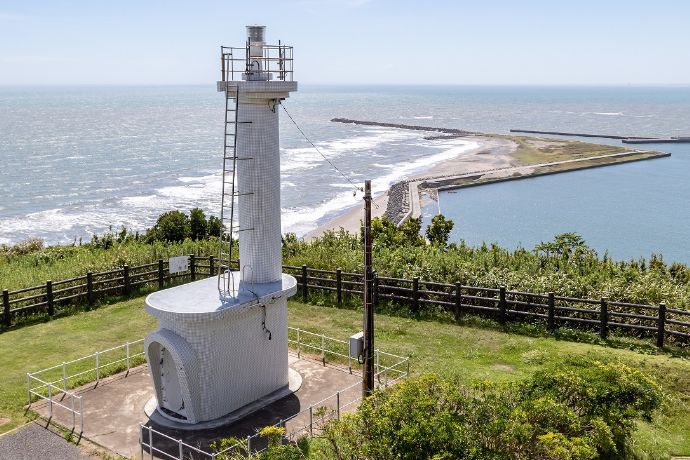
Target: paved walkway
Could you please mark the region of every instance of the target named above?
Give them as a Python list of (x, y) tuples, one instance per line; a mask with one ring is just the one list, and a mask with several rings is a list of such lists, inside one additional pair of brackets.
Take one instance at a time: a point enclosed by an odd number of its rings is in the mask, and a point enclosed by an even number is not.
[(31, 423), (15, 431), (0, 437), (0, 460), (35, 460), (40, 459), (63, 460), (87, 460), (93, 458), (86, 455), (76, 446), (68, 442), (62, 437), (37, 423)]
[[(140, 458), (139, 433), (141, 424), (150, 424), (144, 410), (145, 404), (154, 394), (148, 366), (144, 365), (133, 369), (127, 377), (123, 373), (101, 381), (98, 385), (90, 384), (73, 391), (83, 397), (84, 417), (84, 437), (120, 455), (130, 458)], [(274, 424), (334, 394), (338, 391), (361, 381), (361, 376), (349, 373), (347, 369), (338, 368), (309, 359), (301, 359), (290, 352), (289, 357), (289, 366), (298, 371), (303, 379), (301, 389), (294, 394), (275, 402), (241, 420), (224, 427), (199, 432), (175, 430), (153, 425), (154, 429), (158, 430), (175, 439), (182, 439), (189, 444), (207, 450), (211, 441), (230, 436), (243, 437), (254, 434), (257, 429)], [(178, 443), (154, 434), (154, 446), (178, 455)], [(53, 421), (68, 427), (72, 427), (72, 413), (53, 406)], [(309, 425), (309, 417), (306, 413), (287, 423), (287, 432), (302, 429), (301, 434), (305, 434), (304, 427)], [(341, 406), (357, 399), (361, 393), (361, 387), (356, 386), (341, 395)], [(49, 411), (46, 403), (36, 403), (31, 408), (46, 418)], [(333, 399), (318, 405), (334, 409), (337, 401)], [(357, 405), (353, 403), (342, 410), (355, 410)]]

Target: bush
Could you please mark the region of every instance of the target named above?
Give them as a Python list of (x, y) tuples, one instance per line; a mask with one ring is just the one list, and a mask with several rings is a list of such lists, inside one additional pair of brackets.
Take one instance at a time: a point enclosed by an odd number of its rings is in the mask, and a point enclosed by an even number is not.
[(432, 223), (426, 228), (426, 236), (430, 243), (438, 247), (445, 248), (448, 246), (448, 241), (449, 235), (454, 225), (453, 221), (445, 218), (441, 213), (432, 218)]
[(16, 256), (20, 256), (37, 252), (43, 249), (43, 240), (37, 238), (33, 238), (21, 242), (11, 246), (3, 244), (4, 245), (0, 245), (0, 254), (8, 257), (9, 258)]
[(180, 211), (169, 211), (159, 216), (158, 220), (154, 227), (147, 232), (147, 240), (152, 241), (183, 242), (190, 234), (190, 222), (188, 216)]
[(328, 456), (337, 459), (558, 459), (630, 458), (630, 443), (637, 419), (649, 419), (662, 402), (661, 388), (651, 379), (640, 372), (620, 364), (609, 364), (580, 359), (538, 373), (522, 382), (497, 384), (482, 383), (472, 388), (462, 386), (456, 379), (427, 375), (395, 385), (384, 391), (378, 390), (362, 404), (359, 411), (327, 424), (324, 431)]
[(189, 222), (190, 220), (190, 237), (196, 241), (205, 239), (208, 235), (208, 222), (206, 218), (205, 213), (199, 208), (195, 208), (190, 211)]

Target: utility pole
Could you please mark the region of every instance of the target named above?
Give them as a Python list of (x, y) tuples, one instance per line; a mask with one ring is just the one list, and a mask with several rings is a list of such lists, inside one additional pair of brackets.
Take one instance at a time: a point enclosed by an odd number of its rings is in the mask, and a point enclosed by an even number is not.
[(372, 242), (371, 217), (371, 181), (366, 179), (364, 194), (365, 209), (364, 228), (364, 320), (363, 328), (364, 336), (364, 358), (362, 391), (363, 397), (369, 396), (374, 391), (374, 318), (373, 295)]

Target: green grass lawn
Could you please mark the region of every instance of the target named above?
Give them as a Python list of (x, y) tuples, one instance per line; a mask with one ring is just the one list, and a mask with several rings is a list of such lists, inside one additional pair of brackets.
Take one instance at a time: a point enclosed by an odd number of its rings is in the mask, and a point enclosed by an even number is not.
[[(458, 374), (467, 383), (478, 380), (509, 380), (526, 376), (545, 365), (573, 355), (585, 355), (604, 360), (616, 360), (641, 369), (657, 378), (669, 396), (662, 412), (651, 424), (640, 423), (636, 439), (640, 458), (667, 458), (671, 455), (690, 455), (690, 359), (657, 352), (645, 345), (639, 346), (645, 353), (626, 349), (562, 340), (537, 333), (530, 335), (503, 332), (492, 325), (456, 325), (444, 320), (406, 318), (381, 314), (376, 317), (376, 346), (382, 350), (411, 357), (412, 374), (427, 372)], [(0, 333), (0, 366), (2, 378), (0, 382), (0, 419), (8, 419), (0, 428), (0, 432), (5, 432), (25, 422), (23, 409), (26, 399), (26, 372), (43, 368), (142, 337), (156, 326), (156, 322), (143, 309), (143, 296), (89, 311)], [(362, 312), (290, 302), (289, 325), (343, 339), (361, 329)]]

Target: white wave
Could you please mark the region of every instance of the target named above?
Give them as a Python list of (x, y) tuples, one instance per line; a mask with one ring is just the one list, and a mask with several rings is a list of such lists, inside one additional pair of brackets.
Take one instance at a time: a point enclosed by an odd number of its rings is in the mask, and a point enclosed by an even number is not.
[(434, 117), (430, 115), (428, 116), (414, 116), (411, 118), (416, 119), (433, 119)]
[(355, 196), (350, 192), (340, 192), (335, 197), (320, 204), (314, 207), (303, 207), (283, 209), (282, 216), (282, 229), (284, 233), (291, 232), (301, 236), (317, 228), (318, 224), (327, 216), (332, 215), (338, 212), (361, 203), (361, 196)]
[(328, 185), (331, 187), (337, 188), (352, 189), (352, 185), (348, 183), (332, 183)]
[[(341, 192), (334, 197), (314, 207), (304, 207), (284, 209), (282, 219), (283, 232), (295, 232), (299, 237), (317, 228), (323, 221), (336, 215), (346, 209), (361, 203), (360, 193), (355, 196), (350, 192)], [(398, 164), (393, 171), (384, 175), (372, 178), (372, 193), (377, 194), (385, 192), (394, 183), (410, 175), (423, 171), (440, 162), (447, 161), (479, 146), (473, 141), (455, 139), (445, 143), (444, 147), (449, 147), (441, 152), (411, 161)]]
[(591, 113), (595, 115), (608, 116), (622, 116), (625, 114), (622, 112), (593, 112)]

